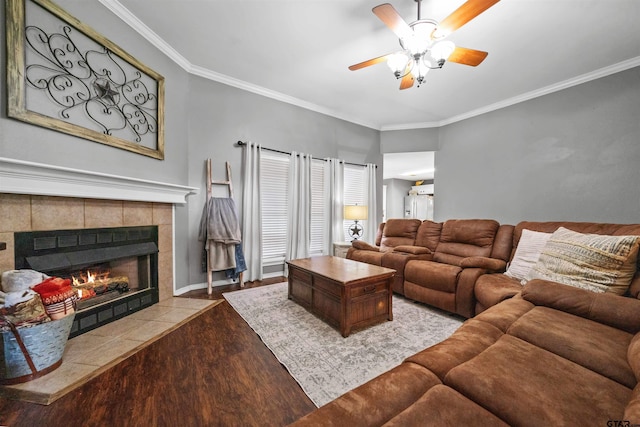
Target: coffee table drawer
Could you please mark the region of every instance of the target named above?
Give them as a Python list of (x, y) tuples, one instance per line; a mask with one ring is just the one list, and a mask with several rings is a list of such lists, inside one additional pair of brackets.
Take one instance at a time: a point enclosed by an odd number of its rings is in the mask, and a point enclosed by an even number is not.
[(387, 293), (387, 280), (383, 280), (378, 282), (369, 284), (362, 286), (356, 287), (351, 289), (351, 297), (354, 298), (364, 295), (368, 295), (378, 293)]

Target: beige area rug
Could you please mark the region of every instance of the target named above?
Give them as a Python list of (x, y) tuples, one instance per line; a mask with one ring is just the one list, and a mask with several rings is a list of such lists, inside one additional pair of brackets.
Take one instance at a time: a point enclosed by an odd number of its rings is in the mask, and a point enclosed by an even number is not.
[(225, 300), (212, 300), (181, 298), (174, 297), (160, 301), (159, 303), (101, 327), (68, 340), (60, 367), (41, 377), (21, 384), (0, 386), (0, 396), (20, 400), (47, 405), (96, 377), (110, 368), (220, 303)]
[(393, 295), (393, 320), (351, 333), (346, 339), (335, 329), (288, 298), (287, 282), (222, 294), (224, 297), (245, 320), (295, 379), (313, 402), (319, 407), (397, 365), (407, 357), (450, 336), (463, 322), (463, 318)]

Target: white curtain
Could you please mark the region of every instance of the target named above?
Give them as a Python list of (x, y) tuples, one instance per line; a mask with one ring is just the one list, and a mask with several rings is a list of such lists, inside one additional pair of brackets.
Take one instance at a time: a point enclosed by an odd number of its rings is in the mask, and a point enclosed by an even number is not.
[(245, 281), (263, 280), (262, 251), (262, 233), (261, 210), (260, 179), (260, 158), (261, 148), (259, 144), (255, 144), (248, 142), (244, 148), (243, 171), (244, 169), (243, 179), (244, 187), (243, 192), (242, 225), (243, 247), (247, 269), (245, 273)]
[(376, 164), (366, 164), (366, 183), (365, 181), (367, 195), (368, 217), (364, 231), (364, 235), (363, 240), (372, 244), (375, 242), (375, 238), (378, 226), (377, 221), (377, 211), (376, 207), (377, 203), (376, 192), (377, 192), (376, 183)]
[(344, 185), (344, 164), (340, 159), (328, 158), (325, 163), (324, 170), (324, 200), (328, 202), (325, 205), (325, 213), (324, 217), (325, 221), (324, 228), (326, 230), (324, 246), (326, 255), (333, 255), (333, 242), (341, 242), (345, 240), (343, 225)]
[[(310, 248), (311, 210), (311, 169), (312, 157), (308, 155), (299, 154), (294, 151), (291, 155), (289, 166), (288, 211), (287, 243), (285, 260), (289, 260), (309, 257)], [(285, 273), (287, 273), (286, 263), (285, 265)]]

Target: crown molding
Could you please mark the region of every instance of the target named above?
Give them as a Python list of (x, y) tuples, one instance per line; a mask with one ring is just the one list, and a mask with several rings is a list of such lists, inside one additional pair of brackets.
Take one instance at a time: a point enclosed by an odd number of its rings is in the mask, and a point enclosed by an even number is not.
[(640, 56), (618, 63), (554, 84), (510, 98), (458, 115), (440, 121), (386, 125), (376, 125), (357, 118), (342, 114), (332, 109), (327, 108), (256, 85), (198, 66), (191, 63), (141, 21), (117, 0), (97, 0), (187, 72), (194, 75), (247, 91), (352, 123), (380, 131), (404, 130), (441, 127), (507, 107), (600, 78), (626, 70), (640, 65)]
[(371, 128), (376, 130), (380, 130), (378, 126), (362, 121), (362, 120), (340, 114), (334, 110), (327, 108), (275, 91), (234, 78), (196, 65), (192, 65), (189, 71), (191, 74), (211, 80), (246, 91), (300, 107), (309, 110), (346, 121), (352, 123)]
[(609, 66), (551, 85), (510, 98), (437, 122), (416, 123), (382, 126), (380, 131), (401, 130), (407, 130), (411, 129), (440, 127), (481, 115), (546, 95), (604, 77), (636, 67), (640, 65), (640, 56), (618, 63)]
[(108, 9), (162, 52), (178, 65), (189, 73), (192, 66), (190, 62), (140, 20), (117, 0), (97, 0)]
[(332, 109), (324, 107), (275, 91), (234, 78), (193, 64), (184, 57), (140, 20), (117, 0), (97, 0), (168, 57), (175, 62), (188, 73), (263, 96), (270, 98), (352, 123), (377, 130), (380, 130), (378, 126), (356, 118), (342, 114)]

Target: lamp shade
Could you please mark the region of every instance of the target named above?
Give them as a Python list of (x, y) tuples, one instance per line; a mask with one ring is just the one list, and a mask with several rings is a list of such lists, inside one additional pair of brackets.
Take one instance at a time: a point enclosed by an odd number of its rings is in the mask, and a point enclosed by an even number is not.
[(366, 220), (368, 217), (368, 210), (367, 206), (355, 205), (344, 205), (344, 220)]

